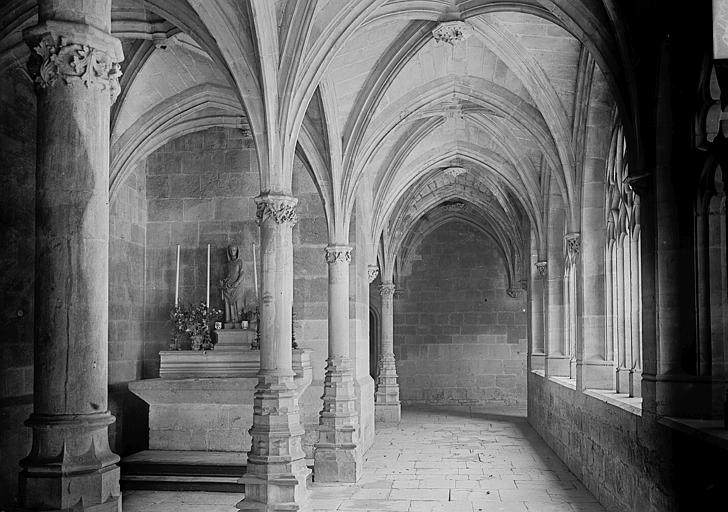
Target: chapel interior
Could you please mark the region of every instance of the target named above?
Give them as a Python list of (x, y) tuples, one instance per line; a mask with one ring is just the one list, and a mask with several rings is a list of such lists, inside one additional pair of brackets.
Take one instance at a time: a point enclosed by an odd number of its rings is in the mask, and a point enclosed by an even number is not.
[[(728, 0), (580, 0), (4, 0), (0, 6), (0, 298), (0, 510), (106, 511), (283, 510), (660, 512), (728, 510), (728, 230), (723, 166), (728, 166)], [(227, 508), (187, 500), (194, 492), (226, 500)], [(184, 505), (157, 504), (164, 491)]]

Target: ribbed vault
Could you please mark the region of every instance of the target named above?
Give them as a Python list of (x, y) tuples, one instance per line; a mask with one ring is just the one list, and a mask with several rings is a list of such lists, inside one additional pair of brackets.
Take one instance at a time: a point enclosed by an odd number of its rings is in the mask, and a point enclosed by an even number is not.
[[(372, 220), (370, 247), (377, 248), (386, 236), (398, 247), (419, 219), (403, 213), (424, 187), (438, 189), (426, 201), (430, 209), (445, 200), (466, 200), (469, 206), (463, 214), (481, 215), (510, 261), (518, 262), (529, 233), (534, 232), (536, 252), (545, 253), (550, 193), (559, 193), (565, 216), (564, 232), (580, 231), (583, 169), (590, 130), (614, 123), (597, 117), (590, 106), (591, 90), (606, 91), (611, 109), (636, 115), (633, 80), (624, 71), (632, 68), (629, 49), (612, 1), (520, 0), (505, 2), (490, 0), (351, 0), (345, 1), (113, 0), (111, 32), (122, 40), (126, 58), (123, 64), (122, 93), (112, 109), (111, 193), (135, 162), (174, 137), (212, 126), (236, 127), (249, 131), (256, 146), (262, 192), (290, 192), (293, 157), (298, 153), (312, 171), (325, 208), (330, 242), (345, 245), (354, 206), (360, 205)], [(33, 0), (12, 0), (1, 9), (0, 68), (22, 64), (30, 52), (22, 41), (22, 29), (34, 24), (38, 14)], [(454, 45), (435, 42), (433, 31), (442, 21), (464, 21), (470, 36)], [(623, 115), (620, 119), (630, 151), (631, 168), (639, 171), (641, 142), (633, 137), (639, 119)], [(470, 171), (456, 194), (436, 176), (444, 167), (461, 165)], [(503, 226), (518, 226), (517, 240), (496, 236)]]

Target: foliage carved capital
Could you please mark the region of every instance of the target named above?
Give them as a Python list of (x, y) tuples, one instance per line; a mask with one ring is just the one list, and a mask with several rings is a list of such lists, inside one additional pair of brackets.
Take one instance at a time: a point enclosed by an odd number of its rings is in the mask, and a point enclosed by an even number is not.
[(392, 283), (381, 284), (379, 288), (380, 294), (383, 299), (390, 299), (394, 297), (396, 286)]
[(367, 271), (368, 277), (368, 281), (370, 284), (376, 279), (379, 274), (379, 267), (376, 265), (369, 265)]
[(325, 259), (328, 264), (340, 263), (344, 263), (349, 264), (351, 261), (351, 256), (352, 248), (348, 246), (329, 246), (325, 248)]
[(122, 74), (119, 63), (113, 61), (112, 57), (106, 52), (87, 44), (76, 43), (63, 36), (56, 37), (48, 32), (38, 40), (30, 41), (31, 53), (27, 66), (30, 74), (37, 86), (41, 89), (50, 88), (60, 83), (68, 85), (83, 84), (88, 88), (93, 87), (98, 87), (109, 92), (111, 103), (115, 102), (121, 90), (119, 80)]
[(289, 196), (265, 194), (255, 199), (257, 207), (256, 212), (256, 218), (259, 225), (261, 225), (268, 220), (272, 220), (277, 224), (288, 224), (295, 225), (297, 218), (295, 207), (297, 203), (297, 199)]

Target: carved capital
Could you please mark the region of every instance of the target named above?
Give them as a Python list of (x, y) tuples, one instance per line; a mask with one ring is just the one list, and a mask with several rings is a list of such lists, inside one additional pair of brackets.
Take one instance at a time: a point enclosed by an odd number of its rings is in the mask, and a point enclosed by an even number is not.
[(536, 268), (538, 272), (541, 277), (546, 277), (547, 273), (547, 261), (539, 261), (535, 263)]
[(340, 263), (344, 263), (349, 264), (351, 261), (351, 254), (352, 248), (349, 246), (327, 246), (325, 249), (325, 259), (328, 264)]
[(297, 221), (297, 216), (295, 210), (295, 206), (297, 203), (297, 199), (289, 196), (266, 194), (260, 196), (255, 199), (257, 207), (256, 214), (257, 221), (259, 225), (263, 224), (266, 220), (271, 219), (277, 224), (289, 223), (293, 226)]
[(566, 253), (567, 261), (572, 264), (576, 262), (580, 254), (581, 246), (581, 242), (580, 233), (576, 232), (567, 233), (564, 237), (566, 248)]
[(55, 36), (50, 33), (46, 33), (38, 39), (33, 37), (27, 41), (31, 49), (31, 55), (28, 61), (28, 70), (36, 85), (41, 89), (50, 88), (58, 84), (72, 85), (81, 84), (87, 87), (98, 87), (109, 92), (112, 105), (120, 93), (119, 79), (122, 74), (119, 63), (114, 61), (108, 53), (90, 45), (77, 43), (64, 36)]
[(472, 27), (468, 24), (462, 21), (441, 22), (432, 32), (433, 37), (436, 45), (441, 45), (446, 43), (454, 46), (465, 40), (472, 35)]
[(379, 288), (380, 294), (383, 299), (390, 299), (394, 296), (396, 287), (393, 283), (382, 284)]
[(379, 267), (376, 265), (368, 265), (367, 274), (368, 272), (368, 282), (371, 283), (376, 279), (379, 274)]

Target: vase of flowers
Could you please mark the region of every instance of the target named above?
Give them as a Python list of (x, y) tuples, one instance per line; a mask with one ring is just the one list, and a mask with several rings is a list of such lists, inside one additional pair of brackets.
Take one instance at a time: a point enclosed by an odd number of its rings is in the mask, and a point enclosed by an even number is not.
[(211, 335), (211, 326), (222, 317), (222, 311), (215, 308), (208, 308), (204, 301), (198, 304), (186, 306), (178, 305), (173, 307), (170, 312), (170, 316), (173, 326), (172, 340), (169, 347), (174, 350), (207, 350), (212, 349), (214, 344)]

